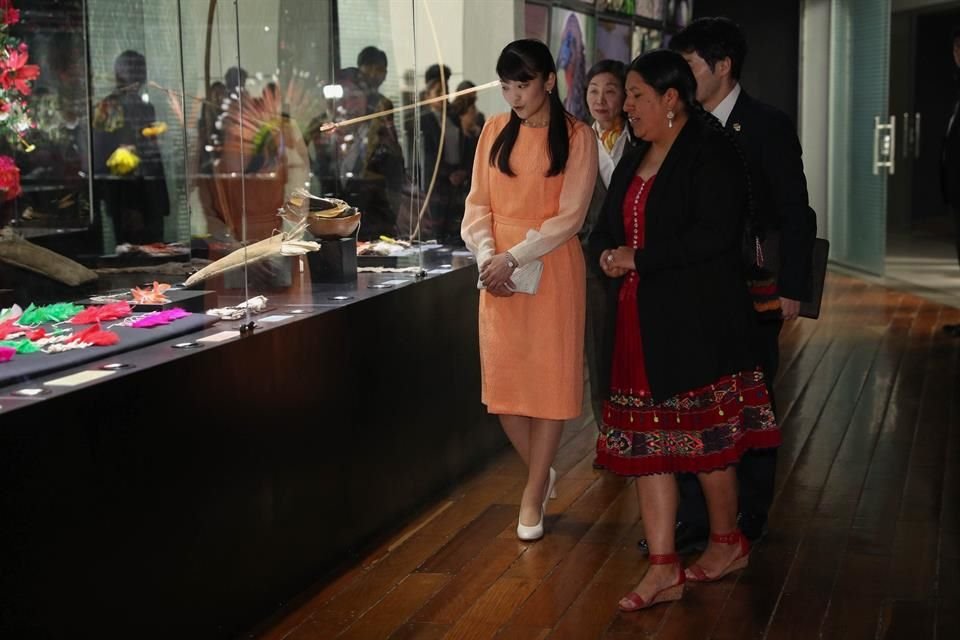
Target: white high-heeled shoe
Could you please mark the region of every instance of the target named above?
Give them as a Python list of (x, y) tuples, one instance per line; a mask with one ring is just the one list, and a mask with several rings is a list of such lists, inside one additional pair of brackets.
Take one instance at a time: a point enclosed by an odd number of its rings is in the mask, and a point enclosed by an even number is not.
[(539, 521), (536, 525), (530, 526), (524, 525), (518, 521), (517, 530), (517, 535), (520, 540), (527, 541), (533, 541), (542, 538), (544, 534), (544, 512), (542, 509)]
[(544, 533), (544, 519), (549, 499), (554, 499), (558, 496), (555, 487), (556, 479), (557, 475), (555, 470), (551, 467), (549, 471), (549, 482), (544, 496), (540, 518), (538, 524), (531, 526), (523, 525), (518, 518), (517, 535), (520, 540), (529, 541), (537, 540), (543, 537)]
[(549, 480), (547, 490), (544, 497), (543, 507), (544, 513), (547, 509), (548, 499), (557, 499), (557, 494), (555, 486), (557, 475), (555, 469), (551, 467), (549, 470)]

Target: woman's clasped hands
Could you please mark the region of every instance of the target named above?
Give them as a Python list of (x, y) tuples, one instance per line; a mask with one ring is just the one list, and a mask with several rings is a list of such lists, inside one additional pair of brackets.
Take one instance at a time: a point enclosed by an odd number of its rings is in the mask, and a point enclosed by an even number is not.
[(486, 262), (480, 269), (480, 279), (487, 291), (492, 295), (499, 297), (508, 297), (514, 295), (511, 285), (511, 277), (515, 268), (514, 264), (505, 252), (495, 255)]
[(635, 269), (635, 249), (627, 246), (622, 246), (615, 249), (608, 249), (603, 251), (600, 257), (600, 266), (605, 275), (612, 278), (617, 278), (625, 276), (628, 272)]

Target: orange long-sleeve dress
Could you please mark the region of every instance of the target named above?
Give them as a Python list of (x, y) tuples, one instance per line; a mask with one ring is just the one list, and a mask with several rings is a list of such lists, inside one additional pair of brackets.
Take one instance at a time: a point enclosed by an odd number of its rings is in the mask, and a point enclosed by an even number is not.
[(478, 141), (471, 191), (467, 199), (461, 235), (481, 266), (496, 253), (509, 251), (521, 266), (541, 258), (544, 267), (537, 293), (498, 297), (481, 290), (479, 317), (479, 337), (482, 373), (482, 400), (492, 414), (506, 414), (558, 420), (576, 418), (581, 412), (583, 386), (583, 352), (585, 305), (585, 265), (577, 232), (581, 229), (596, 181), (598, 156), (595, 134), (580, 121), (570, 126), (570, 149), (565, 171), (558, 176), (546, 177), (549, 166), (547, 128), (521, 127), (509, 161), (515, 177), (507, 176), (489, 163), (491, 145), (509, 121), (509, 112), (489, 119)]

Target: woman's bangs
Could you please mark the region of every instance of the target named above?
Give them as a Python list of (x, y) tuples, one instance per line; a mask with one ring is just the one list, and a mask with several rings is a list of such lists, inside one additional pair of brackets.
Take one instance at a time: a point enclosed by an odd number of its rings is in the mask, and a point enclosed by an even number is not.
[(497, 73), (501, 81), (509, 81), (528, 82), (536, 78), (539, 74), (519, 55), (509, 51), (502, 54), (496, 68)]

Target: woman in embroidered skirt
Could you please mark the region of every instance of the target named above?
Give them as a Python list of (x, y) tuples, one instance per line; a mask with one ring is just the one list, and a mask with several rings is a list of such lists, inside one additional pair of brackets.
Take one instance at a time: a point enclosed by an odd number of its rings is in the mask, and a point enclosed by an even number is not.
[[(505, 47), (497, 62), (503, 95), (511, 111), (489, 119), (480, 136), (462, 228), (463, 241), (476, 257), (484, 290), (480, 297), (479, 332), (482, 375), (482, 399), (490, 412), (499, 416), (503, 429), (529, 470), (521, 502), (517, 533), (525, 541), (543, 536), (543, 514), (556, 477), (551, 466), (557, 450), (564, 420), (577, 417), (581, 412), (585, 299), (585, 264), (577, 234), (583, 223), (597, 171), (597, 148), (592, 131), (566, 113), (556, 91), (556, 67), (547, 46), (536, 40), (518, 40)], [(534, 295), (515, 292), (510, 282), (514, 271), (541, 259), (544, 269)]]
[[(745, 161), (719, 123), (696, 103), (694, 77), (680, 55), (660, 49), (640, 56), (627, 69), (625, 109), (635, 136), (644, 142), (627, 153), (615, 171), (601, 218), (590, 242), (591, 257), (608, 278), (610, 303), (616, 314), (610, 396), (604, 404), (597, 459), (613, 472), (634, 476), (650, 551), (650, 568), (637, 587), (620, 601), (620, 609), (632, 611), (681, 597), (685, 581), (714, 581), (748, 564), (749, 544), (736, 527), (736, 463), (747, 449), (779, 446), (780, 438), (763, 378), (749, 346), (755, 320), (743, 273), (740, 249), (744, 218), (752, 201)], [(677, 504), (676, 472), (696, 472), (707, 500), (712, 539), (702, 557), (684, 572), (675, 553), (673, 536)]]

